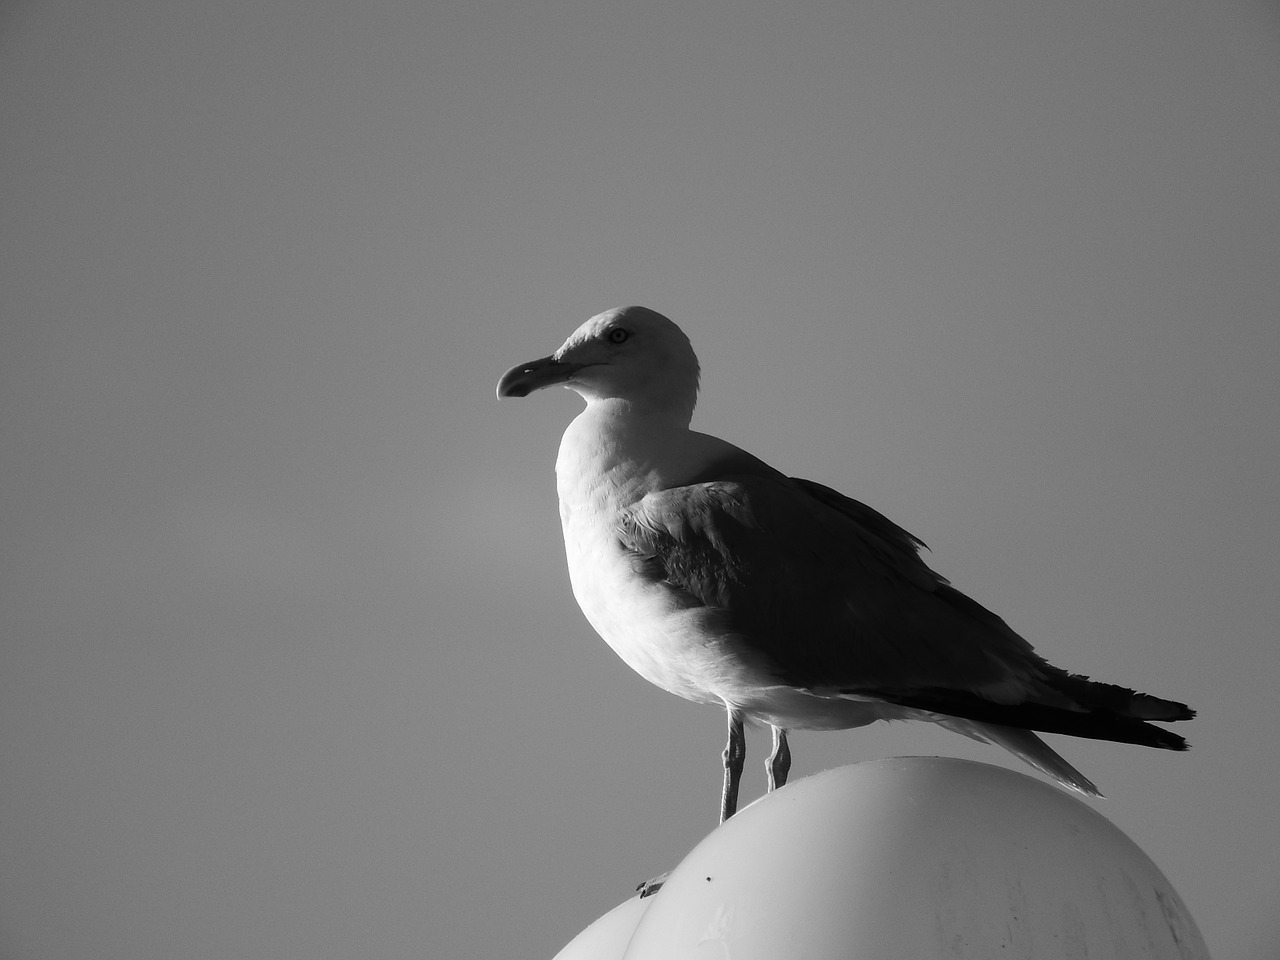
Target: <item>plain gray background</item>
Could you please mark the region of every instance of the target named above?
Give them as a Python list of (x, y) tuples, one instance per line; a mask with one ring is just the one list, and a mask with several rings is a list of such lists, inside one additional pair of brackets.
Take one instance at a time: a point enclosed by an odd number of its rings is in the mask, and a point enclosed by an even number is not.
[[(507, 366), (548, 353), (593, 312), (638, 301), (683, 324), (704, 362), (704, 399), (694, 425), (870, 503), (932, 544), (932, 563), (1066, 668), (1193, 703), (1188, 755), (1051, 738), (1109, 797), (1094, 805), (1145, 848), (1184, 896), (1219, 960), (1272, 960), (1280, 946), (1276, 674), (1280, 265), (1280, 18), (1274, 3), (1248, 2), (622, 2), (49, 0), (0, 7), (0, 316), (0, 544), (0, 952), (6, 958), (547, 958), (643, 879), (670, 867), (715, 824), (722, 717), (643, 684), (590, 632), (567, 590), (551, 470), (559, 434), (580, 403), (564, 390), (497, 404), (493, 384)], [(1017, 766), (1000, 751), (925, 727), (795, 736), (796, 774), (897, 753), (946, 754)], [(745, 801), (763, 789), (764, 737), (754, 734)]]

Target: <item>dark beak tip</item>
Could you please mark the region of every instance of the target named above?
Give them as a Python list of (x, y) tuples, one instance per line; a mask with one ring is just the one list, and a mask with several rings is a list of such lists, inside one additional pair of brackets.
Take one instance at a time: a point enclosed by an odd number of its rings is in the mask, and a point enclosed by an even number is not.
[(497, 387), (496, 395), (498, 399), (511, 398), (509, 397), (520, 398), (528, 396), (530, 391), (527, 385), (519, 383), (505, 383), (500, 381)]
[(534, 391), (555, 383), (563, 382), (578, 367), (555, 360), (552, 356), (521, 364), (507, 371), (500, 379), (497, 385), (497, 395), (499, 399), (507, 397), (524, 398)]

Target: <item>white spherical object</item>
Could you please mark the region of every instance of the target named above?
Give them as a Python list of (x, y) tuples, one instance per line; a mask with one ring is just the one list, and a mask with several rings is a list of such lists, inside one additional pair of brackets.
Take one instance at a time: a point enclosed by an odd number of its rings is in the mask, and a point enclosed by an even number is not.
[(596, 920), (556, 954), (554, 960), (622, 960), (639, 921), (647, 909), (654, 901), (653, 897), (641, 898), (637, 896), (620, 904)]
[[(720, 958), (739, 960), (932, 960), (939, 957), (1014, 960), (1208, 960), (1206, 945), (1180, 898), (1150, 859), (1122, 832), (1080, 800), (1044, 782), (991, 765), (935, 758), (899, 758), (847, 766), (801, 780), (753, 803), (710, 834), (678, 866), (655, 897), (627, 902), (603, 918), (617, 936), (598, 952), (561, 952), (562, 960), (591, 956), (598, 960), (674, 960)], [(635, 922), (623, 953), (616, 952), (625, 925)]]

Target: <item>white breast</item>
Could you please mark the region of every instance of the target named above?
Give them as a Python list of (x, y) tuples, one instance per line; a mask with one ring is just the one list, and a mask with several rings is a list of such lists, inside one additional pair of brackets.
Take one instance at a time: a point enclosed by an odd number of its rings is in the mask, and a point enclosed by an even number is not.
[(562, 441), (556, 472), (568, 568), (575, 598), (591, 625), (631, 668), (654, 684), (680, 697), (699, 702), (723, 702), (725, 689), (741, 683), (740, 668), (726, 639), (709, 630), (706, 613), (682, 607), (667, 587), (640, 576), (616, 537), (619, 515), (651, 490), (679, 484), (681, 475), (690, 473), (678, 444), (672, 444), (669, 434), (652, 445), (642, 433), (611, 431), (591, 405), (571, 424)]
[(608, 522), (592, 522), (570, 505), (567, 511), (562, 500), (562, 515), (569, 574), (575, 598), (592, 627), (633, 670), (655, 685), (684, 698), (700, 702), (718, 702), (721, 698), (709, 687), (716, 686), (713, 647), (717, 646), (713, 637), (704, 636), (691, 612), (679, 608), (668, 589), (636, 575), (631, 559), (625, 555)]
[(598, 406), (590, 404), (564, 434), (556, 467), (560, 509), (569, 573), (575, 597), (589, 622), (625, 663), (651, 683), (688, 700), (729, 705), (752, 717), (786, 727), (836, 728), (860, 725), (881, 716), (875, 705), (816, 696), (781, 684), (744, 637), (723, 631), (716, 616), (703, 607), (683, 605), (670, 587), (641, 575), (617, 537), (620, 514), (652, 491), (681, 485), (704, 469), (706, 461), (737, 450), (720, 440), (667, 427), (656, 437), (608, 421)]

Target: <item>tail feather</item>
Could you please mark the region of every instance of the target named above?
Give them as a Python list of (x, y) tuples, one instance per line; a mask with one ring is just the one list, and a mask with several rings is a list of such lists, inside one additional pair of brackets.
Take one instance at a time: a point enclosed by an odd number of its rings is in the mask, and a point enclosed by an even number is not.
[(1118, 716), (1137, 720), (1170, 722), (1193, 719), (1196, 712), (1185, 704), (1156, 697), (1117, 685), (1095, 681), (1081, 675), (1071, 674), (1051, 668), (1048, 680), (1050, 686), (1083, 706), (1107, 711)]
[(1030, 730), (989, 723), (980, 723), (960, 718), (939, 716), (935, 720), (939, 725), (968, 737), (1001, 746), (1031, 766), (1070, 789), (1090, 797), (1102, 797), (1101, 793), (1095, 784), (1076, 769)]
[(987, 700), (968, 691), (940, 688), (928, 688), (902, 692), (881, 691), (879, 697), (888, 702), (932, 713), (942, 714), (988, 725), (1020, 728), (1087, 738), (1129, 743), (1170, 750), (1187, 750), (1187, 743), (1182, 737), (1137, 717), (1110, 711), (1103, 704), (1087, 703), (1076, 708), (1026, 701), (1019, 703), (1003, 703)]
[[(963, 719), (985, 725), (1025, 729), (1181, 751), (1189, 748), (1184, 738), (1148, 721), (1166, 722), (1192, 719), (1196, 712), (1183, 703), (1163, 699), (1112, 684), (1097, 682), (1042, 663), (1028, 698), (1018, 703), (987, 699), (980, 690), (940, 687), (919, 687), (906, 690), (875, 690), (873, 696), (898, 705)], [(856, 691), (842, 690), (848, 696)]]

